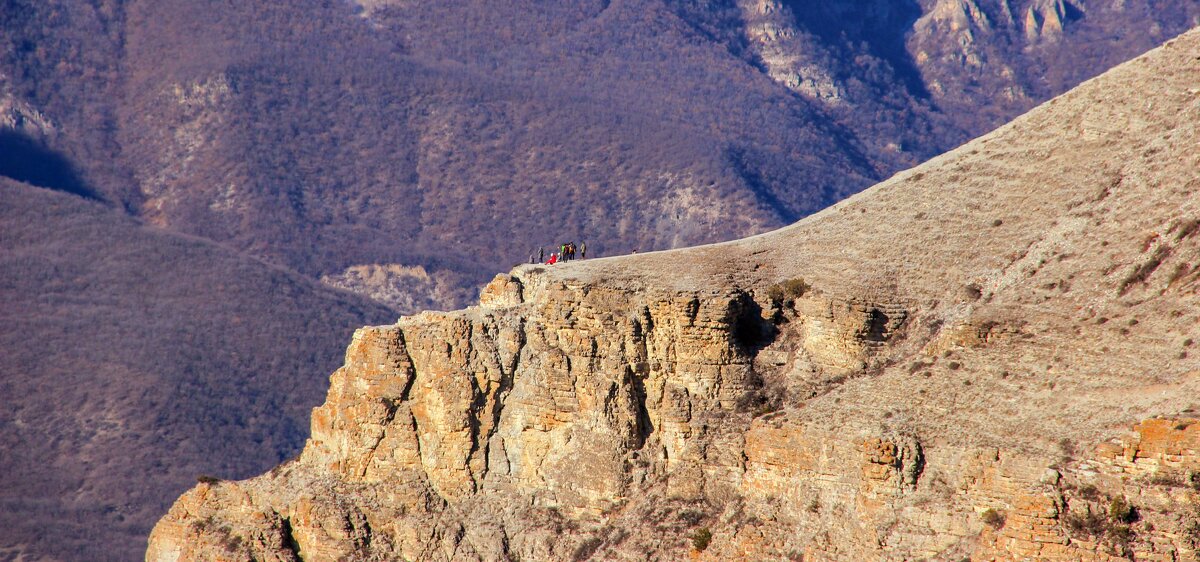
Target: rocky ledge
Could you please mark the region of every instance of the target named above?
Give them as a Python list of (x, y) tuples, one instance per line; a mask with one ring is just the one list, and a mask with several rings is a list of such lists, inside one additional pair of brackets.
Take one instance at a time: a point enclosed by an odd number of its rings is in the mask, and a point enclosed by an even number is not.
[(300, 457), (250, 481), (203, 481), (179, 500), (152, 533), (146, 560), (828, 560), (1196, 560), (1200, 535), (1200, 373), (1193, 342), (1200, 337), (1200, 211), (1195, 171), (1200, 169), (1200, 34), (1193, 32), (1103, 76), (968, 145), (779, 232), (722, 245), (544, 267), (524, 266), (496, 278), (482, 293), (479, 306), (452, 313), (424, 313), (357, 332), (323, 405), (313, 412), (311, 437)]

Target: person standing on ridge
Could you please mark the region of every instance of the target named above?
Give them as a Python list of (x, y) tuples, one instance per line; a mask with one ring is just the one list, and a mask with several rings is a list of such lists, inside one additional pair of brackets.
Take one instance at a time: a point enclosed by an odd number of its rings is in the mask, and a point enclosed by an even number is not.
[(581, 259), (586, 259), (586, 242), (581, 242), (580, 247), (580, 255)]
[(538, 252), (538, 263), (541, 263), (545, 261), (544, 251), (544, 247), (539, 247)]

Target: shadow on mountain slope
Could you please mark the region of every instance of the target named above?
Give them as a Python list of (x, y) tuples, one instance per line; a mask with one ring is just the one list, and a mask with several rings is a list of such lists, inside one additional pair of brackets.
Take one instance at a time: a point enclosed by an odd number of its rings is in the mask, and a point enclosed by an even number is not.
[(88, 187), (74, 166), (67, 158), (15, 129), (0, 129), (0, 175), (17, 181), (98, 201), (102, 199)]
[(809, 32), (820, 38), (822, 43), (828, 45), (861, 45), (870, 55), (886, 62), (911, 95), (921, 99), (928, 99), (930, 95), (925, 85), (921, 72), (905, 45), (905, 36), (922, 13), (920, 5), (914, 0), (863, 3), (831, 2), (812, 3), (802, 0), (786, 0), (799, 25)]

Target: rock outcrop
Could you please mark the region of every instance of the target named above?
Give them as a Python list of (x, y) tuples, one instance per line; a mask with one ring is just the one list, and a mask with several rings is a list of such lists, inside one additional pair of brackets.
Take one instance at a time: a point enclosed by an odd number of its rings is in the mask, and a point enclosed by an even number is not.
[(828, 69), (812, 59), (814, 52), (818, 50), (797, 28), (795, 16), (785, 4), (778, 0), (741, 0), (737, 4), (741, 13), (745, 39), (770, 77), (798, 94), (833, 105), (841, 103), (844, 93)]
[(726, 244), (551, 266), (521, 266), (485, 287), (479, 306), (451, 313), (424, 313), (358, 332), (312, 421), (312, 435), (301, 457), (257, 478), (239, 482), (203, 482), (180, 498), (152, 534), (146, 560), (918, 560), (1196, 560), (1200, 536), (1200, 367), (1194, 349), (1200, 330), (1200, 210), (1195, 171), (1200, 169), (1200, 32), (1192, 32), (1041, 107), (1000, 130), (781, 231)]

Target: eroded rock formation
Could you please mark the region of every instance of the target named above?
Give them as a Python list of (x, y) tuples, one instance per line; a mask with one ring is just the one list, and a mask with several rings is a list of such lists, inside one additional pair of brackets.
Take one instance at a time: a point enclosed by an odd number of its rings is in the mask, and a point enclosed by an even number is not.
[(1042, 107), (996, 132), (782, 231), (727, 244), (546, 267), (522, 266), (489, 284), (476, 307), (449, 313), (424, 313), (357, 332), (323, 406), (314, 411), (311, 437), (301, 457), (251, 481), (201, 483), (178, 501), (152, 534), (147, 560), (802, 560), (1196, 560), (1200, 536), (1200, 363), (1191, 355), (1200, 332), (1200, 209), (1197, 197), (1200, 33), (1193, 32)]

